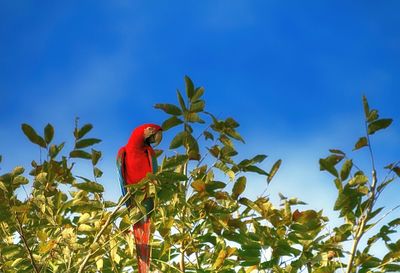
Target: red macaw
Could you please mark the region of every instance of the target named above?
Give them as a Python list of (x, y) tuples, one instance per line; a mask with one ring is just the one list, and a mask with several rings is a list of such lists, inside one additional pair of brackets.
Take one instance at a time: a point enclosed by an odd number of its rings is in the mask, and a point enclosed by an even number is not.
[[(118, 151), (117, 160), (117, 166), (119, 173), (119, 178), (123, 195), (127, 194), (126, 184), (136, 184), (146, 177), (147, 173), (155, 173), (157, 170), (157, 162), (155, 154), (151, 144), (157, 145), (161, 142), (162, 136), (162, 130), (160, 126), (153, 124), (144, 124), (134, 129), (129, 139), (127, 144)], [(154, 202), (153, 198), (145, 198), (141, 205), (146, 209), (146, 213), (141, 219), (141, 220), (133, 225), (133, 232), (135, 239), (139, 273), (145, 273), (149, 272), (150, 262), (150, 249), (149, 245), (150, 237), (150, 215), (154, 208)], [(131, 204), (130, 200), (125, 204), (129, 207)]]

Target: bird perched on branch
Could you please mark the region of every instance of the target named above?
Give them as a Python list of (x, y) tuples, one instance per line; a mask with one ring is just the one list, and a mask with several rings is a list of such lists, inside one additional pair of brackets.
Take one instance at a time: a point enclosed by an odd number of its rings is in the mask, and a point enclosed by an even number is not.
[[(154, 150), (151, 145), (157, 146), (162, 141), (162, 130), (160, 126), (153, 124), (144, 124), (134, 129), (129, 139), (127, 144), (119, 149), (117, 157), (117, 166), (119, 173), (119, 178), (123, 195), (126, 195), (127, 191), (126, 185), (135, 184), (139, 183), (149, 173), (155, 173), (157, 170), (157, 162)], [(149, 245), (150, 239), (150, 215), (154, 208), (154, 200), (150, 197), (145, 197), (141, 204), (145, 209), (145, 213), (138, 222), (133, 225), (133, 232), (135, 240), (139, 273), (145, 273), (149, 272), (150, 262), (150, 249)], [(128, 199), (127, 204), (128, 208), (132, 205), (132, 201)]]

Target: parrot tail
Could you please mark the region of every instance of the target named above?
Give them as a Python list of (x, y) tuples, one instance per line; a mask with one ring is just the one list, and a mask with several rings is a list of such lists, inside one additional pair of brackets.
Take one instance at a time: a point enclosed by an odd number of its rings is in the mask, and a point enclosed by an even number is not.
[(149, 244), (150, 238), (150, 230), (151, 226), (150, 223), (150, 218), (140, 221), (133, 225), (133, 231), (135, 239), (136, 248), (138, 264), (139, 273), (148, 273), (150, 266), (150, 248)]

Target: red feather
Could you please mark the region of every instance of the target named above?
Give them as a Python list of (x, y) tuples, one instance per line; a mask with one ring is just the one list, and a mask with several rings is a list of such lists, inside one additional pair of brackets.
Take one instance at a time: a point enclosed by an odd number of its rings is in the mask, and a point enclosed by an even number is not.
[[(145, 139), (144, 132), (145, 128), (152, 127), (157, 131), (161, 130), (160, 126), (153, 124), (144, 124), (144, 125), (137, 127), (133, 132), (126, 146), (121, 148), (118, 154), (119, 158), (124, 159), (119, 168), (125, 184), (135, 184), (142, 180), (147, 174), (153, 172), (152, 159), (154, 152), (151, 146), (145, 143)], [(150, 217), (144, 216), (144, 219), (133, 225), (133, 232), (135, 240), (138, 264), (139, 273), (145, 273), (149, 272), (150, 262), (150, 247), (149, 245), (151, 233), (151, 226)]]

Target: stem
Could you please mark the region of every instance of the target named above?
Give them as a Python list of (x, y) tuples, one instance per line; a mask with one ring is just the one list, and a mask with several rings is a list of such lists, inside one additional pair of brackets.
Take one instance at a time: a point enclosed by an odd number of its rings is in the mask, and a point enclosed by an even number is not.
[(369, 213), (372, 211), (375, 199), (375, 190), (377, 182), (377, 178), (375, 169), (372, 172), (372, 180), (370, 201), (366, 210), (364, 214), (362, 215), (360, 219), (360, 223), (357, 229), (356, 235), (354, 239), (346, 269), (345, 273), (351, 273), (353, 268), (353, 264), (358, 245), (361, 239), (364, 234), (366, 223), (367, 225), (368, 217)]
[(370, 189), (370, 195), (368, 205), (365, 211), (361, 217), (360, 216), (360, 221), (354, 239), (353, 244), (350, 251), (350, 254), (345, 273), (351, 273), (353, 268), (353, 264), (355, 257), (358, 245), (361, 239), (365, 232), (365, 227), (368, 221), (368, 216), (372, 210), (374, 205), (376, 196), (377, 176), (375, 167), (375, 163), (374, 156), (370, 139), (368, 131), (368, 123), (369, 122), (365, 121), (365, 126), (367, 142), (370, 155), (372, 170), (372, 183)]
[[(180, 251), (181, 252), (180, 261), (180, 268), (181, 272), (185, 272), (185, 244), (183, 239), (182, 241)], [(185, 233), (185, 226), (186, 206), (184, 205), (182, 210), (183, 212), (182, 217), (182, 221), (181, 234), (184, 235)], [(186, 203), (187, 182), (188, 181), (185, 181), (184, 190), (183, 192), (184, 204)], [(183, 171), (186, 176), (187, 176), (187, 168), (188, 163), (186, 162), (183, 167)]]
[(24, 246), (29, 255), (30, 261), (33, 267), (34, 271), (34, 272), (39, 273), (40, 271), (35, 262), (32, 252), (29, 247), (23, 231), (22, 225), (17, 215), (15, 215), (16, 220), (18, 224), (18, 232), (24, 244)]
[(307, 271), (308, 273), (312, 273), (312, 267), (310, 262), (308, 262), (307, 265)]
[[(92, 243), (93, 244), (97, 243), (101, 236), (104, 232), (110, 223), (112, 218), (119, 210), (122, 206), (128, 199), (130, 196), (130, 194), (128, 192), (119, 202), (117, 206), (114, 210), (109, 216), (101, 229), (97, 234)], [(88, 261), (91, 257), (93, 254), (92, 250), (90, 248), (89, 251), (79, 268), (78, 272), (76, 273), (80, 273), (84, 272), (84, 269)]]

